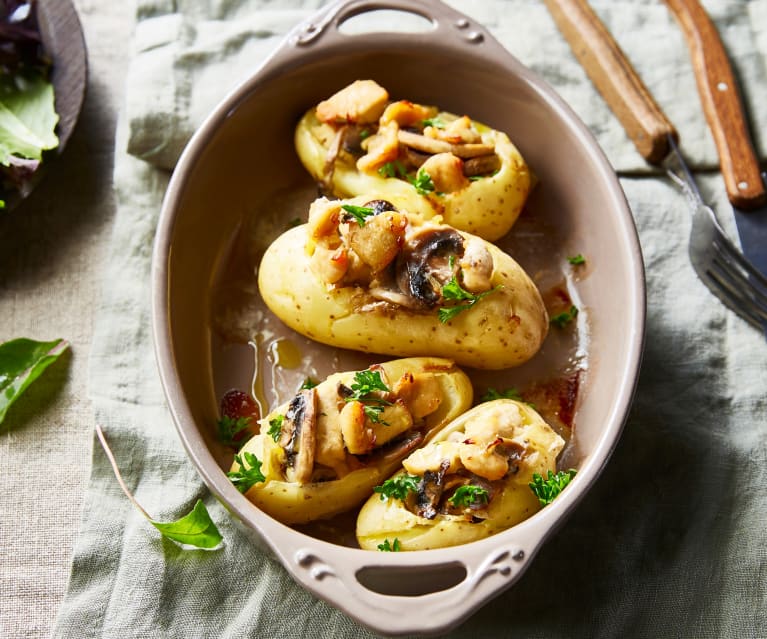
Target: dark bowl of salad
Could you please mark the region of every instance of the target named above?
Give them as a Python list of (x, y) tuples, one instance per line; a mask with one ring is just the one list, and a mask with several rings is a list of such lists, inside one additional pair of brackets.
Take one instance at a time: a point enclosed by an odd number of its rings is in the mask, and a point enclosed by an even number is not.
[(10, 210), (28, 196), (56, 156), (61, 154), (72, 133), (82, 105), (86, 82), (86, 50), (78, 15), (69, 0), (48, 1), (34, 0), (0, 0), (0, 209)]

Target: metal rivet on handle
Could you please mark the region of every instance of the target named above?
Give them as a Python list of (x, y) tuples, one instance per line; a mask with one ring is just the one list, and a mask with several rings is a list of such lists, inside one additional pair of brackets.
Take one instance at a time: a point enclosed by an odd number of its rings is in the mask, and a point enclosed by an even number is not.
[(717, 89), (721, 92), (727, 91), (729, 87), (727, 83), (725, 82), (719, 82), (717, 85)]
[(742, 181), (737, 184), (738, 189), (742, 190), (743, 191), (748, 190), (749, 186), (748, 182), (744, 181)]

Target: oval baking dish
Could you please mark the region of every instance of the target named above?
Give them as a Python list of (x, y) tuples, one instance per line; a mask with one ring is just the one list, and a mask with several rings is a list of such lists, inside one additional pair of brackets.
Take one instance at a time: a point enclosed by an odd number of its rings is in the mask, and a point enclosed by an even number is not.
[[(634, 393), (643, 346), (645, 301), (643, 264), (633, 219), (616, 176), (588, 130), (566, 104), (542, 81), (516, 60), (478, 23), (436, 0), (349, 0), (332, 4), (292, 31), (277, 51), (208, 117), (186, 148), (171, 179), (158, 226), (152, 273), (155, 346), (164, 388), (183, 446), (206, 483), (256, 540), (264, 541), (298, 583), (371, 629), (384, 634), (439, 633), (451, 628), (519, 578), (543, 543), (581, 499), (603, 469), (618, 440)], [(578, 453), (567, 460), (578, 468), (577, 476), (559, 498), (522, 523), (486, 539), (447, 549), (378, 553), (328, 542), (277, 522), (250, 503), (226, 477), (233, 453), (216, 441), (214, 431), (222, 388), (251, 383), (245, 359), (227, 361), (213, 326), (217, 283), (244, 221), (265, 202), (266, 193), (293, 193), (296, 183), (311, 189), (312, 181), (298, 160), (292, 143), (295, 126), (306, 110), (342, 87), (359, 78), (374, 78), (393, 95), (463, 113), (507, 133), (539, 179), (528, 206), (532, 216), (541, 216), (560, 238), (550, 257), (557, 260), (579, 252), (587, 256), (589, 266), (569, 284), (577, 293), (582, 350), (587, 351), (587, 365), (581, 374), (574, 419)], [(390, 33), (345, 34), (339, 27), (350, 18), (379, 8), (406, 11), (427, 18), (432, 28), (419, 34)], [(287, 206), (271, 210), (285, 225), (308, 210)], [(543, 350), (556, 348), (558, 336), (549, 336)]]

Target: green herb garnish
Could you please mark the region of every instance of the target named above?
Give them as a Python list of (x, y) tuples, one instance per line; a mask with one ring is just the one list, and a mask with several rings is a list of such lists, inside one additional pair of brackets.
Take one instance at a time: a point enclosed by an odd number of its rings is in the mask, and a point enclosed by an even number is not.
[(359, 133), (359, 139), (362, 141), (369, 137), (371, 135), (371, 131), (367, 129), (362, 129)]
[(375, 391), (390, 392), (390, 390), (382, 380), (379, 371), (364, 370), (355, 373), (354, 380), (350, 387), (352, 394), (344, 399), (347, 402), (358, 401), (363, 404), (363, 409), (365, 414), (371, 422), (386, 424), (386, 422), (382, 421), (380, 415), (383, 411), (385, 406), (391, 405), (391, 402), (373, 395)]
[(410, 492), (416, 492), (420, 478), (417, 476), (406, 474), (401, 474), (389, 479), (385, 480), (382, 485), (374, 487), (373, 491), (380, 494), (381, 501), (385, 501), (390, 498), (404, 501)]
[(517, 389), (512, 387), (502, 391), (498, 391), (491, 386), (483, 396), (479, 399), (480, 403), (501, 399), (510, 399), (518, 401), (523, 401), (522, 397)]
[(271, 437), (276, 443), (280, 437), (282, 431), (282, 427), (285, 417), (284, 415), (278, 415), (274, 418), (269, 420), (269, 428), (266, 434)]
[(246, 451), (241, 455), (235, 455), (234, 460), (239, 466), (239, 470), (227, 472), (227, 476), (241, 493), (245, 493), (253, 486), (257, 483), (264, 482), (266, 478), (261, 471), (262, 462), (252, 453)]
[(28, 387), (42, 374), (44, 370), (60, 357), (63, 352), (69, 347), (69, 343), (63, 339), (59, 339), (48, 342), (40, 342), (25, 338), (19, 338), (0, 344), (0, 423), (2, 423), (9, 408)]
[(440, 129), (444, 129), (446, 127), (446, 123), (442, 119), (438, 117), (428, 118), (423, 120), (422, 123), (424, 128), (430, 126)]
[(575, 305), (571, 305), (571, 307), (566, 311), (554, 316), (550, 319), (550, 323), (558, 327), (559, 328), (563, 328), (577, 317), (578, 313), (578, 309)]
[(583, 255), (579, 253), (579, 254), (567, 258), (568, 262), (572, 265), (580, 265), (585, 264), (586, 260), (584, 256)]
[(483, 298), (497, 291), (501, 286), (497, 286), (490, 290), (479, 294), (474, 294), (464, 289), (458, 281), (457, 277), (454, 275), (442, 288), (442, 295), (445, 300), (461, 302), (469, 302), (459, 304), (452, 306), (440, 308), (438, 312), (439, 319), (442, 323), (446, 323), (462, 312), (470, 309)]
[(378, 550), (384, 552), (398, 552), (402, 549), (398, 538), (394, 539), (393, 543), (390, 544), (388, 537), (383, 543), (377, 546)]
[(299, 390), (306, 390), (311, 389), (318, 386), (319, 382), (315, 380), (311, 377), (307, 377), (299, 388)]
[(423, 168), (419, 168), (415, 178), (409, 180), (419, 195), (426, 195), (435, 191), (435, 187), (431, 177)]
[(186, 546), (190, 546), (204, 549), (213, 549), (221, 543), (222, 537), (215, 524), (212, 520), (203, 502), (198, 499), (191, 512), (175, 521), (169, 522), (159, 522), (153, 519), (138, 502), (129, 490), (122, 477), (113, 454), (106, 440), (101, 427), (97, 425), (96, 430), (98, 438), (111, 465), (118, 483), (125, 494), (138, 511), (165, 537)]
[(236, 444), (235, 440), (237, 435), (250, 426), (251, 422), (251, 417), (242, 417), (232, 418), (224, 415), (217, 423), (218, 433), (219, 440), (225, 444), (231, 446)]
[(398, 177), (403, 178), (407, 178), (407, 171), (402, 163), (402, 162), (398, 161), (388, 162), (379, 167), (378, 172), (382, 177), (393, 178)]
[(366, 218), (372, 216), (375, 212), (373, 208), (360, 206), (350, 205), (346, 204), (341, 207), (343, 210), (354, 218), (360, 227), (364, 227)]
[(533, 481), (529, 483), (530, 488), (539, 500), (542, 506), (550, 504), (570, 482), (575, 476), (578, 471), (571, 469), (568, 471), (560, 471), (555, 474), (549, 469), (547, 480), (537, 473), (533, 473)]
[(487, 503), (489, 496), (487, 490), (478, 486), (467, 484), (459, 487), (447, 501), (455, 507), (467, 507), (475, 503)]

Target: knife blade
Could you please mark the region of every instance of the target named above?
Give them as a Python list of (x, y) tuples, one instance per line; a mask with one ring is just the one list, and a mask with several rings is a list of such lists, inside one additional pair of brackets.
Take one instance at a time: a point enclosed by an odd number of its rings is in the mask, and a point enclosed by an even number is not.
[(735, 76), (725, 49), (714, 23), (698, 0), (664, 0), (679, 23), (689, 48), (701, 102), (719, 154), (721, 170), (729, 199), (732, 205), (736, 226), (744, 254), (763, 274), (767, 274), (767, 176), (761, 173), (759, 162), (750, 139), (746, 117)]
[[(702, 201), (700, 192), (678, 146), (678, 134), (650, 93), (617, 43), (586, 0), (544, 0), (545, 4), (576, 57), (623, 126), (639, 152), (648, 162), (662, 168), (675, 184), (681, 188), (689, 203), (693, 219), (693, 236), (690, 242), (690, 255), (692, 264), (698, 276), (723, 303), (755, 327), (767, 329), (767, 316), (762, 299), (767, 293), (767, 279), (760, 275), (756, 293), (745, 291), (723, 273), (716, 262), (727, 253), (737, 265), (735, 270), (748, 272), (748, 262), (723, 232), (711, 208)], [(715, 236), (717, 245), (705, 250)], [(755, 309), (753, 295), (758, 298)]]

